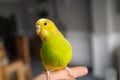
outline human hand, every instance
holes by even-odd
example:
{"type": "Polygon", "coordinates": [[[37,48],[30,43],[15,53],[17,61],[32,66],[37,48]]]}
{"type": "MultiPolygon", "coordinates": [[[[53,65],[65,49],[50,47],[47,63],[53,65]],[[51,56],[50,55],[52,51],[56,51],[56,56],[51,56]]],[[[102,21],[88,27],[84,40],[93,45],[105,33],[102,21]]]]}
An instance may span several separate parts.
{"type": "MultiPolygon", "coordinates": [[[[74,78],[80,77],[86,75],[88,73],[88,69],[86,67],[82,66],[77,66],[79,67],[74,67],[70,68],[72,71],[74,78]]],[[[70,77],[68,73],[68,72],[63,69],[64,70],[60,70],[51,72],[51,74],[54,78],[56,80],[63,79],[61,80],[66,79],[72,79],[71,75],[70,77]]],[[[47,80],[47,76],[46,73],[43,73],[39,75],[32,80],[47,80]]]]}

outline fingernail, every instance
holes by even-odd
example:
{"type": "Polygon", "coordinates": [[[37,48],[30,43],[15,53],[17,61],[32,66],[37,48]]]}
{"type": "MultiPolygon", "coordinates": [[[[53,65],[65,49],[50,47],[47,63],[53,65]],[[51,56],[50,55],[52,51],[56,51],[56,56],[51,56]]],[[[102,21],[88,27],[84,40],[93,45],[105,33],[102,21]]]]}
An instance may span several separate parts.
{"type": "Polygon", "coordinates": [[[88,73],[88,69],[85,67],[83,67],[82,71],[85,75],[86,74],[88,73]]]}

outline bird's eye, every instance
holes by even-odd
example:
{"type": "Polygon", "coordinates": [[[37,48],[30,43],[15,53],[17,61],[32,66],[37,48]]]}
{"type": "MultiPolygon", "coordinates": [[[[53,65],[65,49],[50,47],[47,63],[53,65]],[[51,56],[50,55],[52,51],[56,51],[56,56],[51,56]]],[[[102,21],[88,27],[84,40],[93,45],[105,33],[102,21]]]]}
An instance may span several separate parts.
{"type": "Polygon", "coordinates": [[[44,25],[46,26],[47,24],[45,21],[44,25]]]}

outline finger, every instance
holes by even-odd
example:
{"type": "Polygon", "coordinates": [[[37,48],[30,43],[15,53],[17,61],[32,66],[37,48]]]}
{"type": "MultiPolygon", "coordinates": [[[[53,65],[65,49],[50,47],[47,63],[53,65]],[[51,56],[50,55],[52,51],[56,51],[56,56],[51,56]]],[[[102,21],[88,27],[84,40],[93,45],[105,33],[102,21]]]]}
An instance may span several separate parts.
{"type": "MultiPolygon", "coordinates": [[[[70,68],[73,74],[74,78],[80,77],[86,75],[88,73],[88,69],[86,67],[82,66],[78,67],[74,67],[70,68]]],[[[60,71],[55,71],[51,73],[51,75],[55,80],[64,79],[72,79],[71,76],[69,76],[68,72],[65,70],[58,70],[60,71]]],[[[32,80],[47,80],[47,78],[46,73],[43,73],[41,74],[32,80]]]]}
{"type": "MultiPolygon", "coordinates": [[[[74,77],[75,78],[83,76],[87,74],[88,73],[88,69],[87,68],[82,66],[83,67],[74,67],[70,68],[74,77]]],[[[66,70],[58,70],[60,71],[56,71],[52,73],[52,76],[56,79],[54,80],[61,79],[72,79],[72,78],[66,70]]]]}

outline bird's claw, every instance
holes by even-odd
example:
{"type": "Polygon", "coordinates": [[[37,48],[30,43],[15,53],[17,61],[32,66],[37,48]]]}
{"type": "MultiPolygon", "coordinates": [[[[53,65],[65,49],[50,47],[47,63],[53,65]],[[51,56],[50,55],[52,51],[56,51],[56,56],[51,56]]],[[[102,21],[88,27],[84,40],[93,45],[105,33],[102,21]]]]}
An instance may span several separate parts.
{"type": "Polygon", "coordinates": [[[54,80],[53,76],[50,74],[50,71],[47,71],[47,80],[54,80]]]}
{"type": "Polygon", "coordinates": [[[70,77],[74,80],[75,80],[74,77],[74,76],[71,69],[70,68],[66,66],[65,68],[66,69],[64,70],[68,72],[70,77]]]}

